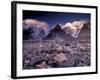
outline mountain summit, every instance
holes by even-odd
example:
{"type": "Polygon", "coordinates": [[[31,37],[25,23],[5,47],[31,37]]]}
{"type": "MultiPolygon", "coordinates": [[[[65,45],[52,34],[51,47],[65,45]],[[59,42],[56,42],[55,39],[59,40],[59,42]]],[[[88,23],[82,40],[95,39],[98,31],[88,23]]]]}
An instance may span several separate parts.
{"type": "Polygon", "coordinates": [[[68,34],[66,34],[64,30],[63,30],[59,24],[57,24],[48,34],[47,36],[42,39],[49,40],[65,40],[69,38],[73,38],[68,34]]]}

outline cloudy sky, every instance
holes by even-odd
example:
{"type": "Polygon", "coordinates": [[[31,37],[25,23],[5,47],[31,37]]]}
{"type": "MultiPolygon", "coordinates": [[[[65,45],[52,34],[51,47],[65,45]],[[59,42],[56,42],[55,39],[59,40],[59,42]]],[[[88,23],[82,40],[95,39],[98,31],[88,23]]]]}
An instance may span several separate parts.
{"type": "Polygon", "coordinates": [[[54,12],[40,11],[30,11],[26,10],[28,11],[24,10],[23,11],[23,20],[28,19],[34,19],[48,23],[49,27],[51,27],[57,24],[65,24],[67,22],[72,22],[73,21],[82,19],[83,21],[83,19],[89,21],[90,21],[91,17],[90,19],[91,15],[90,14],[84,13],[69,13],[65,12],[67,13],[61,12],[54,12]]]}

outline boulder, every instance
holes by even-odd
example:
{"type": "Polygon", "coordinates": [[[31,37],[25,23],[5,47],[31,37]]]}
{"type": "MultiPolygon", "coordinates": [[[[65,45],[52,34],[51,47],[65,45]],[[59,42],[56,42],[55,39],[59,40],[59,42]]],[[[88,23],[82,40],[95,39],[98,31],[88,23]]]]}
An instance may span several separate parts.
{"type": "Polygon", "coordinates": [[[77,47],[83,50],[85,50],[85,47],[78,43],[77,42],[77,47]]]}
{"type": "Polygon", "coordinates": [[[29,64],[30,62],[30,60],[25,60],[24,62],[25,64],[29,64]]]}
{"type": "Polygon", "coordinates": [[[66,50],[73,54],[74,52],[74,50],[70,47],[66,47],[66,50]]]}
{"type": "Polygon", "coordinates": [[[57,54],[54,58],[54,60],[58,62],[62,62],[67,60],[67,58],[62,51],[61,53],[57,54]]]}
{"type": "Polygon", "coordinates": [[[58,53],[59,52],[63,51],[63,47],[59,45],[56,45],[56,49],[58,53]]]}
{"type": "Polygon", "coordinates": [[[41,63],[36,65],[35,68],[41,69],[46,68],[47,68],[47,65],[45,61],[44,61],[41,63]]]}

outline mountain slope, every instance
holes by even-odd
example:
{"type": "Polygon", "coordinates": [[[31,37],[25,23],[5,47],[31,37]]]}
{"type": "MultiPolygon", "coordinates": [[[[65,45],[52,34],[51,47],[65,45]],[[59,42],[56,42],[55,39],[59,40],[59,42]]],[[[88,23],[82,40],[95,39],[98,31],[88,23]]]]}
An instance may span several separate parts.
{"type": "Polygon", "coordinates": [[[57,24],[49,33],[46,37],[42,38],[45,40],[61,40],[72,39],[72,37],[68,34],[65,33],[64,30],[62,30],[61,26],[57,24]]]}

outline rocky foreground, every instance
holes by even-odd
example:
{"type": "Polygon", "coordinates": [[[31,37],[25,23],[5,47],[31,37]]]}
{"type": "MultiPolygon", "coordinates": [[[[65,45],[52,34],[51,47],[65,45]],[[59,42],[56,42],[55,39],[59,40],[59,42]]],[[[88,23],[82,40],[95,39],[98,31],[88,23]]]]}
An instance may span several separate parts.
{"type": "Polygon", "coordinates": [[[69,67],[73,67],[90,66],[91,64],[91,50],[90,37],[86,36],[88,37],[77,39],[64,41],[62,40],[43,40],[39,41],[29,40],[24,40],[23,43],[23,69],[37,69],[50,68],[54,68],[69,67]]]}

